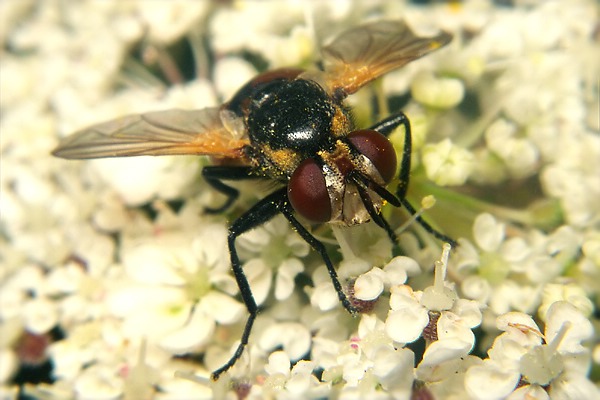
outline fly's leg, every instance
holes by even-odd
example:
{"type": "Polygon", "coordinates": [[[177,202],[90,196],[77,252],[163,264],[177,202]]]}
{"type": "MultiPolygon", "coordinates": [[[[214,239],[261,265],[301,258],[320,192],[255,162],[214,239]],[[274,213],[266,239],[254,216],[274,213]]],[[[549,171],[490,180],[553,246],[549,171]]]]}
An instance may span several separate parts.
{"type": "MultiPolygon", "coordinates": [[[[448,243],[454,248],[458,247],[458,243],[453,239],[442,233],[438,231],[434,228],[428,223],[419,216],[417,216],[416,221],[429,233],[436,238],[444,242],[448,243]]],[[[411,215],[417,215],[417,210],[404,198],[400,198],[401,203],[407,210],[411,215]]]]}
{"type": "Polygon", "coordinates": [[[243,331],[240,342],[233,356],[221,367],[213,372],[211,378],[216,381],[222,373],[230,369],[241,356],[247,344],[252,328],[253,324],[258,313],[258,307],[253,295],[247,278],[244,272],[238,256],[235,244],[236,239],[242,234],[263,224],[270,220],[279,212],[278,205],[282,202],[281,197],[283,196],[287,201],[287,191],[278,190],[263,199],[256,204],[249,210],[241,216],[230,226],[228,236],[228,245],[230,254],[231,264],[235,279],[239,288],[242,299],[249,313],[249,316],[243,331]]]}
{"type": "Polygon", "coordinates": [[[356,315],[358,311],[351,303],[343,290],[336,271],[332,262],[327,253],[324,245],[317,239],[297,220],[293,214],[293,210],[288,200],[286,191],[283,191],[278,203],[277,206],[280,211],[290,223],[296,232],[320,255],[326,266],[339,299],[346,310],[352,315],[356,315]]]}
{"type": "Polygon", "coordinates": [[[401,201],[383,187],[369,180],[354,170],[349,173],[348,179],[355,184],[362,202],[372,220],[379,226],[384,229],[393,243],[397,243],[397,237],[394,231],[379,211],[375,209],[373,201],[369,194],[367,189],[372,189],[380,196],[391,204],[396,207],[401,207],[401,201]]]}
{"type": "Polygon", "coordinates": [[[279,213],[283,214],[295,230],[314,250],[318,252],[325,263],[339,298],[345,308],[354,316],[358,311],[351,304],[344,292],[333,264],[327,253],[324,245],[318,240],[295,218],[287,196],[287,188],[284,187],[266,197],[235,221],[229,229],[228,242],[233,272],[243,300],[249,313],[248,319],[244,328],[240,342],[234,354],[227,363],[212,373],[212,379],[217,380],[219,376],[233,366],[241,356],[248,342],[252,327],[258,313],[258,307],[254,298],[248,281],[242,268],[235,245],[236,238],[246,232],[265,223],[279,213]]]}
{"type": "Polygon", "coordinates": [[[399,199],[405,199],[410,177],[412,146],[412,139],[410,123],[407,117],[402,111],[379,122],[370,128],[382,134],[387,137],[399,126],[403,125],[405,130],[404,145],[398,178],[400,179],[396,190],[396,194],[399,199]]]}
{"type": "Polygon", "coordinates": [[[251,167],[243,166],[207,166],[202,169],[202,174],[207,183],[219,192],[225,195],[226,197],[224,204],[218,207],[206,207],[205,212],[209,214],[217,214],[226,211],[235,201],[239,196],[239,191],[236,189],[222,182],[224,180],[240,180],[255,179],[256,177],[251,175],[252,169],[251,167]]]}
{"type": "MultiPolygon", "coordinates": [[[[398,178],[399,182],[396,191],[396,195],[402,204],[412,216],[417,214],[417,210],[410,204],[406,198],[410,177],[412,149],[412,139],[410,121],[402,111],[385,119],[370,128],[388,137],[399,125],[404,125],[404,145],[398,178]]],[[[454,248],[458,243],[454,240],[438,231],[425,221],[418,215],[415,220],[428,232],[438,239],[442,241],[450,243],[454,248]]],[[[382,227],[387,230],[385,227],[378,223],[382,227]]],[[[378,219],[374,219],[376,223],[378,219]]]]}

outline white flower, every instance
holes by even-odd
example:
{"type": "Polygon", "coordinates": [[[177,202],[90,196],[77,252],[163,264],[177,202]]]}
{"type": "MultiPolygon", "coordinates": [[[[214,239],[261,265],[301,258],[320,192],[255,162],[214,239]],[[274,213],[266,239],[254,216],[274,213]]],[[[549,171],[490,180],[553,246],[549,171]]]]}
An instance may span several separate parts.
{"type": "Polygon", "coordinates": [[[563,210],[566,214],[567,221],[574,226],[591,226],[598,223],[599,206],[596,200],[600,194],[600,184],[597,173],[600,168],[600,138],[590,132],[578,132],[576,137],[572,137],[573,132],[569,131],[562,135],[570,135],[569,139],[562,137],[558,141],[561,146],[556,150],[557,154],[555,163],[545,168],[541,174],[541,181],[545,190],[549,195],[560,199],[563,210]]]}
{"type": "Polygon", "coordinates": [[[586,377],[590,362],[589,350],[581,346],[580,342],[591,337],[593,333],[591,323],[570,304],[563,302],[555,302],[548,311],[545,335],[541,333],[532,318],[522,313],[512,312],[497,318],[498,329],[506,331],[495,339],[493,347],[488,351],[489,357],[482,365],[471,367],[467,372],[465,383],[467,390],[472,397],[484,399],[497,398],[505,398],[515,391],[517,384],[522,380],[529,389],[520,388],[513,398],[522,398],[525,394],[537,391],[536,387],[545,388],[553,398],[594,398],[597,394],[597,389],[586,377]]]}
{"type": "Polygon", "coordinates": [[[213,38],[213,43],[217,52],[229,52],[243,50],[254,51],[262,55],[274,66],[284,66],[297,65],[308,57],[313,55],[313,44],[307,28],[302,25],[307,6],[302,3],[290,3],[283,5],[277,3],[267,4],[260,3],[249,6],[242,6],[235,10],[227,8],[220,8],[210,20],[210,27],[213,38]],[[236,30],[231,30],[230,26],[237,26],[236,30]],[[286,48],[290,51],[282,52],[286,48]]]}
{"type": "Polygon", "coordinates": [[[276,218],[266,224],[243,235],[236,241],[236,245],[242,259],[247,259],[243,267],[248,279],[257,303],[261,304],[266,298],[274,282],[275,284],[275,298],[279,301],[285,300],[292,294],[295,285],[294,280],[296,276],[303,271],[304,265],[298,258],[308,255],[309,247],[296,232],[291,229],[288,222],[282,218],[276,218]],[[273,283],[273,271],[277,274],[273,283]]]}
{"type": "Polygon", "coordinates": [[[74,390],[78,398],[84,399],[115,400],[121,396],[123,383],[120,378],[116,375],[116,371],[104,366],[91,366],[84,371],[74,382],[74,390]]]}
{"type": "Polygon", "coordinates": [[[444,362],[467,355],[473,347],[475,339],[472,329],[481,323],[481,313],[476,302],[457,298],[456,292],[445,285],[444,280],[450,247],[446,245],[441,260],[436,262],[435,277],[435,284],[427,288],[422,292],[415,292],[407,285],[391,287],[390,308],[385,324],[385,333],[396,342],[403,343],[413,342],[421,336],[426,339],[427,347],[422,360],[419,365],[419,370],[434,367],[444,362]]]}
{"type": "Polygon", "coordinates": [[[138,1],[136,5],[136,13],[141,17],[141,21],[144,26],[149,28],[149,35],[151,40],[157,42],[161,45],[169,45],[201,24],[202,19],[209,8],[209,4],[205,2],[188,3],[187,1],[176,1],[167,3],[138,1]]]}
{"type": "Polygon", "coordinates": [[[537,147],[527,138],[521,138],[515,137],[516,126],[503,119],[499,119],[490,126],[487,130],[485,136],[488,149],[490,150],[503,161],[504,168],[508,171],[511,177],[519,179],[524,178],[536,172],[539,156],[537,147]]]}
{"type": "Polygon", "coordinates": [[[137,239],[131,244],[125,243],[123,251],[123,263],[132,282],[109,293],[108,302],[110,313],[123,319],[123,333],[135,341],[145,336],[151,343],[158,343],[165,349],[175,354],[181,354],[206,345],[212,337],[216,323],[231,324],[237,321],[244,315],[245,307],[218,289],[230,290],[233,285],[226,283],[232,279],[227,273],[227,266],[228,255],[225,243],[226,232],[223,226],[203,223],[195,235],[200,241],[200,248],[193,252],[191,244],[194,237],[185,233],[163,232],[157,238],[137,239]]]}
{"type": "Polygon", "coordinates": [[[418,293],[414,293],[412,289],[406,285],[402,285],[391,289],[390,305],[391,309],[386,320],[386,333],[394,340],[401,343],[406,343],[413,342],[421,336],[423,330],[429,322],[429,316],[426,308],[420,304],[418,296],[420,297],[418,293]]]}
{"type": "Polygon", "coordinates": [[[425,72],[417,75],[412,82],[411,87],[411,93],[415,100],[425,105],[436,108],[452,108],[459,104],[463,98],[465,89],[463,83],[459,80],[455,78],[436,78],[433,74],[425,72]]]}
{"type": "Polygon", "coordinates": [[[441,186],[448,186],[464,184],[472,172],[474,167],[474,158],[471,152],[454,144],[448,138],[436,144],[428,144],[423,147],[423,162],[428,178],[441,186]]]}
{"type": "Polygon", "coordinates": [[[385,273],[379,268],[375,267],[368,272],[359,276],[354,283],[354,297],[360,300],[372,301],[378,298],[383,291],[384,287],[385,273]]]}
{"type": "MultiPolygon", "coordinates": [[[[0,38],[4,45],[0,59],[0,153],[0,254],[0,397],[134,399],[151,396],[166,399],[197,398],[303,398],[380,399],[418,397],[453,398],[594,398],[598,390],[589,379],[590,355],[583,343],[591,337],[592,300],[600,290],[600,179],[600,138],[597,134],[597,4],[591,0],[518,2],[507,8],[487,2],[426,6],[393,2],[349,2],[233,2],[223,5],[132,2],[63,2],[0,1],[0,38]],[[209,382],[209,369],[221,366],[235,348],[247,315],[230,270],[225,227],[217,217],[200,218],[203,207],[223,198],[198,177],[202,160],[183,157],[95,162],[69,162],[49,156],[59,136],[123,114],[171,108],[193,109],[221,104],[249,79],[255,69],[295,65],[303,68],[320,57],[316,49],[336,33],[364,18],[386,18],[399,14],[424,35],[440,27],[455,34],[450,46],[385,76],[382,90],[366,89],[348,98],[358,128],[369,126],[372,115],[413,96],[405,108],[413,127],[413,161],[410,188],[415,196],[427,188],[426,177],[442,185],[468,184],[456,198],[443,188],[434,193],[440,203],[447,201],[458,233],[473,212],[490,212],[476,219],[471,242],[462,240],[446,282],[436,271],[436,283],[424,290],[424,272],[438,256],[434,238],[403,232],[396,247],[375,223],[336,232],[341,258],[318,226],[312,231],[327,247],[347,293],[358,301],[375,303],[370,313],[354,319],[343,308],[318,255],[281,218],[241,236],[236,243],[256,299],[262,307],[233,381],[209,382]],[[16,386],[12,375],[26,359],[18,344],[24,329],[42,333],[55,327],[66,336],[44,348],[53,363],[52,384],[16,386]],[[485,358],[466,355],[473,342],[472,328],[481,320],[480,308],[487,311],[476,348],[480,349],[499,327],[503,332],[485,358]],[[497,199],[505,207],[531,202],[525,211],[462,201],[467,193],[481,193],[481,200],[497,199]],[[425,354],[402,347],[402,340],[426,337],[425,354]],[[179,72],[200,74],[189,83],[173,86],[179,72]],[[203,352],[203,362],[175,354],[203,352]],[[176,66],[150,65],[156,55],[176,66]],[[545,323],[544,336],[533,320],[533,314],[545,323]],[[378,111],[372,107],[374,93],[382,95],[378,111]],[[529,314],[511,313],[490,324],[496,316],[515,309],[529,314]],[[174,371],[184,371],[197,382],[176,377],[174,371]],[[175,199],[174,204],[148,203],[157,199],[175,199]],[[529,191],[531,182],[540,182],[541,191],[529,191]],[[301,281],[310,300],[295,287],[301,281]]],[[[264,194],[250,183],[242,186],[240,204],[264,194]]],[[[397,215],[384,208],[385,217],[396,227],[397,215]]],[[[402,149],[402,132],[394,132],[391,140],[402,149]]],[[[232,218],[247,208],[241,206],[225,217],[232,218]]],[[[598,345],[592,358],[600,360],[598,345]]]]}
{"type": "Polygon", "coordinates": [[[216,62],[214,75],[214,85],[223,98],[230,99],[240,88],[254,77],[257,72],[253,66],[249,62],[237,57],[226,57],[216,62]]]}
{"type": "MultiPolygon", "coordinates": [[[[346,290],[346,294],[351,302],[360,309],[359,302],[372,302],[378,299],[380,295],[393,286],[402,284],[406,281],[408,272],[412,272],[419,267],[410,257],[399,256],[392,259],[381,268],[377,267],[370,268],[370,264],[366,261],[358,258],[353,258],[342,261],[337,269],[338,277],[341,283],[348,282],[349,286],[346,290]]],[[[314,287],[307,288],[312,304],[324,312],[341,306],[338,295],[335,290],[328,272],[324,265],[315,270],[312,276],[314,287]]]]}
{"type": "Polygon", "coordinates": [[[328,386],[320,382],[312,372],[315,367],[314,362],[301,360],[292,367],[288,354],[283,351],[272,352],[264,369],[268,374],[262,386],[262,395],[279,399],[293,399],[302,398],[313,399],[325,397],[329,389],[328,386]]]}
{"type": "Polygon", "coordinates": [[[353,294],[356,299],[369,301],[377,299],[385,289],[389,290],[392,287],[406,283],[408,272],[414,269],[416,262],[411,258],[403,256],[397,256],[392,259],[386,264],[382,268],[374,267],[369,271],[358,276],[355,281],[353,287],[353,294]]]}
{"type": "Polygon", "coordinates": [[[140,353],[138,358],[138,362],[129,369],[124,383],[123,398],[126,400],[132,400],[136,398],[150,398],[155,392],[154,387],[159,379],[159,374],[157,369],[151,366],[146,363],[146,343],[144,342],[140,348],[140,353]]]}
{"type": "Polygon", "coordinates": [[[546,284],[542,294],[542,302],[539,308],[538,312],[543,321],[546,321],[548,312],[554,303],[561,301],[564,301],[569,303],[585,316],[588,317],[592,314],[594,307],[593,303],[586,295],[585,291],[579,286],[575,284],[546,284]]]}
{"type": "MultiPolygon", "coordinates": [[[[4,349],[0,349],[0,384],[2,387],[7,384],[17,371],[19,365],[19,361],[17,357],[14,352],[8,349],[2,348],[4,349]]],[[[2,389],[0,389],[0,393],[2,393],[2,389]]]]}
{"type": "Polygon", "coordinates": [[[27,302],[23,310],[24,316],[24,325],[27,330],[35,334],[40,334],[48,332],[52,327],[56,326],[58,319],[58,311],[55,303],[50,301],[49,299],[34,299],[34,300],[27,302]]]}
{"type": "Polygon", "coordinates": [[[325,266],[321,266],[315,270],[312,276],[313,286],[312,288],[307,288],[307,291],[310,297],[311,304],[315,307],[322,311],[328,311],[340,306],[340,301],[331,281],[331,278],[325,266]]]}
{"type": "Polygon", "coordinates": [[[298,360],[309,352],[311,345],[311,335],[306,326],[296,322],[277,322],[271,324],[263,331],[259,338],[258,343],[259,347],[268,352],[280,347],[282,347],[287,357],[294,361],[298,360]]]}
{"type": "MultiPolygon", "coordinates": [[[[476,283],[480,287],[489,285],[495,289],[489,295],[490,310],[497,315],[505,313],[513,309],[525,312],[532,312],[541,300],[544,286],[560,275],[564,268],[576,258],[581,245],[579,235],[569,227],[561,227],[547,236],[534,229],[526,235],[506,238],[506,225],[500,222],[490,214],[484,213],[476,218],[473,227],[473,236],[480,251],[468,241],[460,240],[456,261],[458,269],[464,271],[475,268],[478,277],[487,281],[487,283],[476,283]]],[[[474,291],[475,287],[468,288],[465,284],[478,282],[478,280],[463,281],[463,290],[476,296],[483,295],[474,291]]]]}
{"type": "Polygon", "coordinates": [[[363,314],[358,329],[358,333],[355,337],[341,345],[334,364],[328,367],[323,374],[323,381],[334,383],[341,379],[345,382],[340,395],[345,398],[377,398],[373,396],[383,396],[387,393],[392,396],[401,397],[408,397],[412,390],[414,354],[409,349],[396,349],[389,337],[383,334],[384,323],[375,316],[363,314]]]}

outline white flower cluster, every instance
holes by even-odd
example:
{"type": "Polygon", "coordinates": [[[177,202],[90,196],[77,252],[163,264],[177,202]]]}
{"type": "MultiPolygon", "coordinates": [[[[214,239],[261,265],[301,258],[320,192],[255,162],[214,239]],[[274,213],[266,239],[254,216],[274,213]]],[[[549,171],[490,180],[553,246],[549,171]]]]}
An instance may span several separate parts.
{"type": "MultiPolygon", "coordinates": [[[[337,2],[285,1],[118,1],[74,2],[22,0],[0,2],[0,233],[0,400],[25,394],[35,398],[126,399],[323,399],[469,398],[474,399],[600,399],[600,345],[597,334],[600,291],[600,132],[598,5],[594,0],[513,1],[510,7],[490,0],[438,3],[342,0],[337,2]],[[372,224],[341,230],[315,226],[311,232],[325,244],[352,304],[362,312],[355,319],[343,309],[324,264],[308,245],[279,217],[239,238],[236,245],[260,312],[241,360],[215,383],[209,373],[227,361],[239,342],[247,314],[230,267],[226,226],[272,187],[241,183],[239,202],[225,215],[208,215],[202,210],[223,200],[199,178],[204,160],[197,157],[142,157],[74,162],[51,157],[59,138],[88,125],[126,114],[173,108],[200,108],[220,104],[263,67],[306,66],[317,59],[320,42],[335,32],[373,18],[404,19],[423,35],[443,29],[455,34],[451,45],[384,77],[377,88],[393,104],[401,101],[413,127],[413,163],[409,200],[435,195],[438,203],[424,215],[461,244],[451,251],[415,224],[400,234],[399,246],[392,245],[383,231],[372,224]]],[[[373,92],[362,91],[348,101],[355,107],[357,124],[370,117],[373,92]]],[[[382,210],[394,227],[402,225],[401,212],[382,210]]],[[[403,145],[400,132],[390,137],[399,150],[403,145]]]]}

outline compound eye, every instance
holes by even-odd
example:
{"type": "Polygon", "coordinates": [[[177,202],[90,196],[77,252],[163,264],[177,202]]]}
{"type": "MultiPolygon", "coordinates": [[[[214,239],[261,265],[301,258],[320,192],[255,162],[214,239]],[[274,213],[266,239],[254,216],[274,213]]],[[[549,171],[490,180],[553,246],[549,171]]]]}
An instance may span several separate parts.
{"type": "Polygon", "coordinates": [[[328,222],[331,218],[332,209],[330,199],[322,169],[314,159],[309,158],[303,161],[296,169],[289,180],[288,187],[288,198],[294,210],[304,217],[314,222],[328,222]]]}
{"type": "Polygon", "coordinates": [[[376,131],[366,129],[351,132],[348,136],[348,139],[360,153],[367,157],[373,164],[381,176],[385,183],[389,183],[395,174],[397,163],[397,158],[393,146],[387,137],[376,131]]]}

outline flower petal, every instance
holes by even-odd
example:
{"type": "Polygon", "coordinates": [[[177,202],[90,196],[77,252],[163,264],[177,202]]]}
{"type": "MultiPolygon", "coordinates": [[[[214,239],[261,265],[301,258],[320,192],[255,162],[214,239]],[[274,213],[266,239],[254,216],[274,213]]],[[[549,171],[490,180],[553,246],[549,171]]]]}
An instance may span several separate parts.
{"type": "Polygon", "coordinates": [[[44,298],[39,298],[37,299],[33,299],[27,302],[23,308],[23,316],[25,328],[31,333],[36,334],[42,334],[47,332],[52,328],[57,325],[59,316],[56,303],[44,298]]]}
{"type": "Polygon", "coordinates": [[[407,343],[412,342],[419,338],[423,330],[429,322],[429,317],[426,309],[417,304],[413,307],[409,307],[394,311],[390,311],[385,323],[385,330],[387,335],[393,340],[400,343],[407,343]]]}
{"type": "Polygon", "coordinates": [[[279,267],[277,272],[275,286],[275,298],[279,301],[287,299],[293,291],[295,286],[295,278],[304,268],[303,264],[296,258],[285,259],[279,267]]]}
{"type": "Polygon", "coordinates": [[[268,359],[268,363],[264,367],[265,371],[270,375],[281,374],[287,377],[290,373],[290,368],[291,364],[290,359],[286,352],[282,351],[275,351],[269,355],[268,359]]]}
{"type": "Polygon", "coordinates": [[[546,342],[552,342],[555,337],[565,323],[570,323],[570,328],[567,330],[558,347],[558,351],[562,353],[577,353],[586,350],[581,344],[581,342],[593,337],[594,330],[591,323],[576,307],[569,303],[564,301],[560,301],[552,304],[548,310],[545,333],[546,338],[546,342]]]}
{"type": "Polygon", "coordinates": [[[504,224],[499,223],[491,214],[483,213],[476,218],[473,227],[473,235],[479,247],[485,251],[491,252],[496,251],[504,239],[505,232],[504,231],[504,224]]]}
{"type": "Polygon", "coordinates": [[[199,310],[195,310],[188,323],[181,328],[167,335],[160,340],[160,346],[173,354],[181,354],[189,352],[208,342],[214,332],[215,326],[215,321],[211,318],[199,310]]]}
{"type": "Polygon", "coordinates": [[[271,287],[272,279],[272,270],[265,264],[264,260],[257,258],[253,258],[244,264],[243,267],[244,271],[252,289],[253,296],[257,304],[260,305],[264,302],[268,295],[271,287]]]}
{"type": "Polygon", "coordinates": [[[285,322],[283,323],[277,323],[270,326],[263,332],[259,340],[259,346],[268,351],[281,346],[291,360],[298,360],[309,352],[311,341],[311,335],[306,326],[299,323],[291,322],[285,322]]]}
{"type": "Polygon", "coordinates": [[[383,268],[388,276],[390,286],[401,285],[405,283],[409,275],[412,276],[419,274],[421,270],[417,262],[412,258],[404,256],[396,256],[389,261],[383,268]]]}
{"type": "Polygon", "coordinates": [[[513,391],[519,381],[520,377],[519,373],[515,371],[508,371],[496,368],[490,363],[484,363],[483,365],[471,367],[468,370],[465,377],[465,388],[470,396],[474,399],[489,400],[500,399],[504,398],[513,391]]]}
{"type": "Polygon", "coordinates": [[[438,365],[444,362],[466,356],[473,347],[473,341],[468,338],[461,338],[456,337],[435,341],[430,344],[424,352],[423,359],[419,365],[425,367],[438,365]]]}
{"type": "Polygon", "coordinates": [[[377,299],[383,291],[384,287],[385,275],[380,268],[375,267],[371,270],[359,276],[356,280],[354,286],[354,295],[357,299],[370,301],[377,299]]]}
{"type": "Polygon", "coordinates": [[[201,299],[201,302],[198,307],[202,309],[204,313],[211,316],[211,318],[221,324],[231,324],[239,321],[244,314],[245,310],[245,306],[238,301],[231,297],[222,293],[214,291],[211,291],[201,299]]]}

